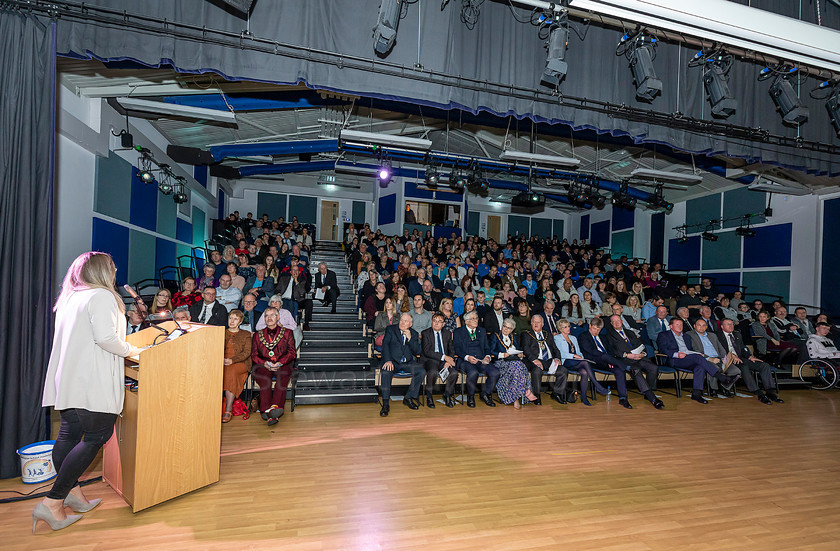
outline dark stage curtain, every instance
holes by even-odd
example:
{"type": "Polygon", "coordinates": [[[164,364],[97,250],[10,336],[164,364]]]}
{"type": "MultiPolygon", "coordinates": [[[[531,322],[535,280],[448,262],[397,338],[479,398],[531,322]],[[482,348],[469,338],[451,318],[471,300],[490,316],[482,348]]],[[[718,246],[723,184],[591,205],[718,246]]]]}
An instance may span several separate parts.
{"type": "Polygon", "coordinates": [[[0,264],[0,478],[20,476],[20,462],[15,452],[18,447],[44,439],[45,410],[41,406],[41,397],[51,339],[53,166],[55,63],[54,26],[27,15],[0,9],[0,73],[2,77],[2,97],[0,105],[0,240],[5,261],[0,264]]]}

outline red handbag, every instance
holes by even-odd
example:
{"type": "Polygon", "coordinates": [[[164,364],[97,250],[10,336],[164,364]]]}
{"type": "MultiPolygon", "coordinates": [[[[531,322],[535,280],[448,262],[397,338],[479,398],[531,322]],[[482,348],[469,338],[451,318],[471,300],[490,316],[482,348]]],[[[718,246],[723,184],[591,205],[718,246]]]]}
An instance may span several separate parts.
{"type": "Polygon", "coordinates": [[[240,416],[241,414],[243,420],[247,420],[250,416],[251,412],[245,404],[241,399],[237,398],[233,403],[232,408],[232,416],[240,416]]]}

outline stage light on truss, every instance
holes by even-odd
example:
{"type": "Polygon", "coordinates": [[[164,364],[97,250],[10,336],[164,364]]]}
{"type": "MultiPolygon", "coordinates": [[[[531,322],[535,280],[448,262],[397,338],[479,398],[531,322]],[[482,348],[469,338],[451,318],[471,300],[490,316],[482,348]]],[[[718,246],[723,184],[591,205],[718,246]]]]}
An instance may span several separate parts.
{"type": "Polygon", "coordinates": [[[429,165],[426,169],[424,178],[426,186],[430,188],[437,188],[440,179],[440,175],[437,169],[434,165],[429,165]]]}
{"type": "Polygon", "coordinates": [[[465,173],[462,169],[453,168],[449,176],[450,187],[454,189],[463,189],[468,181],[467,175],[465,173]]]}
{"type": "Polygon", "coordinates": [[[486,194],[489,188],[489,183],[484,177],[480,168],[475,164],[466,176],[467,180],[466,183],[468,190],[477,194],[486,194]]]}
{"type": "Polygon", "coordinates": [[[173,201],[177,204],[182,204],[188,202],[188,197],[185,191],[185,188],[183,184],[177,184],[174,186],[175,192],[173,196],[173,201]]]}
{"type": "Polygon", "coordinates": [[[380,6],[376,25],[373,30],[374,48],[375,52],[381,56],[386,56],[394,46],[397,37],[397,33],[404,0],[382,0],[380,6]]]}
{"type": "Polygon", "coordinates": [[[635,44],[630,61],[630,65],[636,87],[636,95],[639,99],[650,102],[662,91],[662,82],[657,78],[653,60],[655,56],[655,49],[657,42],[655,38],[645,36],[641,34],[634,38],[635,44]]]}
{"type": "Polygon", "coordinates": [[[808,120],[809,115],[809,111],[808,107],[802,105],[801,101],[788,79],[780,76],[774,82],[770,87],[769,92],[773,101],[783,118],[784,123],[791,125],[801,124],[808,120]]]}
{"type": "Polygon", "coordinates": [[[712,231],[706,230],[708,231],[704,231],[701,235],[702,239],[712,242],[713,242],[717,241],[719,237],[714,233],[712,231]]]}
{"type": "Polygon", "coordinates": [[[683,235],[679,237],[678,236],[677,241],[680,245],[681,244],[687,243],[689,241],[689,237],[685,235],[683,235]]]}
{"type": "Polygon", "coordinates": [[[568,66],[565,59],[568,42],[569,31],[567,23],[552,27],[546,44],[547,56],[545,67],[541,80],[541,84],[545,86],[556,88],[566,75],[568,66]]]}
{"type": "Polygon", "coordinates": [[[711,106],[712,115],[722,118],[726,118],[735,113],[738,103],[731,92],[728,83],[728,71],[731,64],[731,57],[722,56],[721,59],[707,60],[704,69],[703,80],[706,93],[711,106]]]}
{"type": "Polygon", "coordinates": [[[381,186],[383,187],[387,186],[390,182],[393,174],[392,170],[392,166],[389,160],[383,159],[380,163],[379,168],[377,172],[377,177],[381,186]]]}
{"type": "Polygon", "coordinates": [[[840,90],[838,90],[826,101],[826,106],[831,122],[835,129],[837,136],[840,137],[840,90]]]}
{"type": "Polygon", "coordinates": [[[614,206],[628,210],[634,210],[637,203],[637,199],[629,194],[629,185],[626,183],[622,183],[618,191],[613,193],[612,198],[612,203],[614,206]]]}

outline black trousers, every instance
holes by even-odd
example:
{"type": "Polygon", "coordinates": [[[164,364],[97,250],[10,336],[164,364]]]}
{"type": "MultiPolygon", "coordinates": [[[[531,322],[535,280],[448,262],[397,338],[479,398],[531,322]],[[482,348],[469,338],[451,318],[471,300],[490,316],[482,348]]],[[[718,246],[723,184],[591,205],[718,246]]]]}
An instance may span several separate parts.
{"type": "MultiPolygon", "coordinates": [[[[526,358],[523,361],[531,376],[531,391],[538,396],[541,391],[541,383],[543,375],[548,372],[543,370],[532,362],[526,358]]],[[[555,380],[552,387],[552,392],[562,396],[566,389],[568,378],[568,369],[561,364],[558,367],[555,373],[555,380]]],[[[542,362],[545,366],[547,361],[542,362]]]]}
{"type": "Polygon", "coordinates": [[[624,360],[629,367],[632,376],[639,391],[643,394],[648,390],[654,390],[656,386],[658,374],[658,366],[654,363],[646,359],[634,360],[624,360]]]}
{"type": "MultiPolygon", "coordinates": [[[[430,396],[433,394],[433,387],[440,372],[444,366],[444,362],[437,360],[425,360],[424,365],[426,372],[426,394],[430,396]]],[[[444,382],[445,384],[445,395],[450,396],[454,394],[455,385],[458,378],[458,371],[454,366],[449,369],[449,375],[444,382]]]]}
{"type": "Polygon", "coordinates": [[[736,367],[740,368],[743,381],[750,392],[755,392],[759,390],[756,378],[757,373],[761,382],[761,386],[766,391],[775,392],[775,389],[772,378],[772,370],[770,365],[762,361],[754,362],[748,359],[739,364],[736,364],[736,367]]]}
{"type": "Polygon", "coordinates": [[[500,376],[500,372],[493,362],[485,365],[480,362],[474,365],[467,361],[461,360],[458,365],[458,370],[466,374],[466,380],[467,394],[473,396],[475,393],[479,374],[486,375],[483,392],[486,394],[492,394],[500,376]]]}
{"type": "Polygon", "coordinates": [[[72,488],[78,485],[78,479],[91,464],[99,451],[113,434],[117,414],[93,412],[82,409],[67,409],[60,412],[61,424],[52,455],[53,463],[57,471],[57,476],[47,497],[51,499],[64,500],[72,488]]]}
{"type": "Polygon", "coordinates": [[[394,362],[392,370],[381,369],[381,390],[383,402],[386,405],[390,399],[392,380],[395,373],[403,372],[411,374],[411,382],[405,395],[406,397],[417,399],[419,395],[420,388],[426,373],[425,367],[416,361],[401,363],[394,362]]]}

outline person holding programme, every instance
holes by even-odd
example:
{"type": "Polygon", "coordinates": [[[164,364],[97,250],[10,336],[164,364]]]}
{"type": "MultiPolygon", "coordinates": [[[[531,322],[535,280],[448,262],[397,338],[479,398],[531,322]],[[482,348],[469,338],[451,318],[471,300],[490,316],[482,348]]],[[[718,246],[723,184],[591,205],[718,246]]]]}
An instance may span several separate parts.
{"type": "Polygon", "coordinates": [[[521,409],[520,399],[524,396],[531,402],[537,402],[537,396],[532,392],[530,374],[523,361],[523,356],[516,336],[514,332],[516,324],[512,318],[505,318],[502,323],[501,332],[489,335],[491,355],[495,357],[495,364],[500,374],[496,387],[499,398],[504,404],[513,404],[515,409],[521,409]]]}
{"type": "Polygon", "coordinates": [[[112,435],[117,417],[122,412],[124,396],[124,357],[139,354],[140,350],[126,342],[125,308],[121,298],[114,290],[116,269],[110,254],[88,251],[76,258],[67,271],[55,307],[55,333],[47,372],[42,404],[45,408],[52,405],[61,415],[61,426],[51,457],[58,474],[46,498],[37,505],[32,514],[34,533],[38,520],[44,520],[54,530],[62,529],[79,520],[81,515],[66,515],[65,505],[82,514],[99,505],[100,499],[88,501],[78,484],[78,478],[90,466],[100,449],[112,435]]]}

